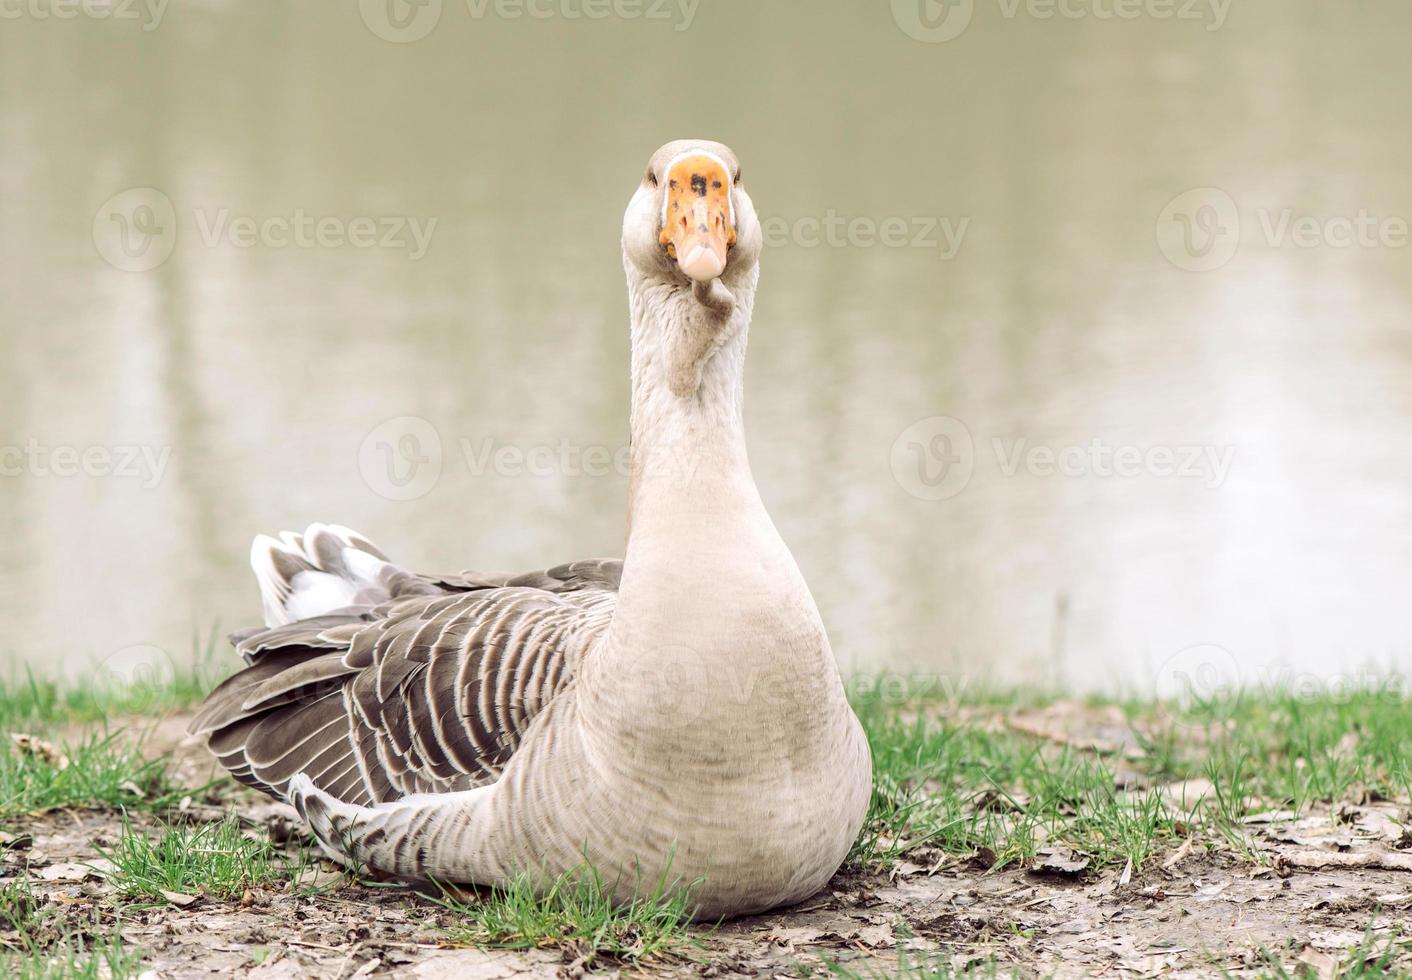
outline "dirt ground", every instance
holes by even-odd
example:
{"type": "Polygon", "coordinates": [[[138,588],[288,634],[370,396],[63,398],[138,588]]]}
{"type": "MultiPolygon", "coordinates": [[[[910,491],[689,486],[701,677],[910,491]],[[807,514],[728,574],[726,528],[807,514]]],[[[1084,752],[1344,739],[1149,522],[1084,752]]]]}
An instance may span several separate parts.
{"type": "MultiPolygon", "coordinates": [[[[158,977],[348,978],[369,976],[487,978],[574,976],[600,971],[683,977],[777,977],[827,973],[827,960],[862,975],[897,975],[899,955],[921,975],[976,970],[1000,975],[1150,977],[1271,975],[1271,956],[1290,972],[1333,977],[1373,923],[1372,946],[1380,952],[1412,908],[1412,859],[1404,809],[1386,802],[1305,812],[1259,814],[1248,821],[1250,836],[1270,859],[1264,866],[1214,842],[1192,841],[1148,861],[1141,871],[1113,870],[1095,874],[1054,857],[1034,867],[988,872],[984,864],[922,849],[885,875],[844,869],[822,893],[800,906],[699,931],[700,946],[682,956],[643,964],[585,963],[580,950],[492,951],[450,948],[442,931],[448,913],[406,887],[359,885],[328,866],[314,871],[303,889],[256,890],[233,902],[199,898],[185,906],[122,907],[123,940],[146,951],[149,974],[158,977]]],[[[116,839],[122,819],[109,812],[58,812],[39,817],[3,851],[5,877],[27,869],[37,895],[58,902],[68,920],[118,923],[96,848],[116,839]]],[[[182,719],[170,719],[152,742],[176,746],[181,775],[199,785],[210,768],[198,748],[181,742],[182,719]]],[[[280,839],[291,834],[291,809],[252,797],[241,813],[280,839]]],[[[192,820],[217,818],[221,810],[196,801],[186,811],[192,820]]]]}

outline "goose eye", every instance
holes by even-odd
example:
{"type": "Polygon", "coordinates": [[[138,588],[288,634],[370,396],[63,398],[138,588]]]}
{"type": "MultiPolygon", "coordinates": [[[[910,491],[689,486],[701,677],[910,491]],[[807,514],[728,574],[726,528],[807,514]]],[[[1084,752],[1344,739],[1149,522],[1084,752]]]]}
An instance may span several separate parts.
{"type": "Polygon", "coordinates": [[[649,185],[653,187],[657,187],[659,182],[657,176],[653,171],[649,170],[646,175],[646,179],[649,185]]]}
{"type": "Polygon", "coordinates": [[[738,169],[734,177],[733,184],[737,186],[740,185],[742,178],[742,171],[738,169]]]}

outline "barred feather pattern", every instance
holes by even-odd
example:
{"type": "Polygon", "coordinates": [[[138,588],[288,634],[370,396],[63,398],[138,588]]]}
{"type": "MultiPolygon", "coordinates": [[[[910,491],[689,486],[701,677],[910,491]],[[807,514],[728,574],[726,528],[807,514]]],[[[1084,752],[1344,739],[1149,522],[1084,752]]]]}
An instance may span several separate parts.
{"type": "Polygon", "coordinates": [[[310,784],[340,801],[364,807],[416,795],[458,792],[495,782],[534,719],[572,682],[579,665],[612,619],[621,567],[619,560],[580,561],[524,576],[472,573],[442,577],[403,576],[384,602],[367,608],[350,607],[307,620],[235,634],[236,647],[249,666],[217,687],[192,723],[192,732],[205,736],[215,757],[237,779],[280,799],[286,796],[291,778],[303,772],[310,784]]]}

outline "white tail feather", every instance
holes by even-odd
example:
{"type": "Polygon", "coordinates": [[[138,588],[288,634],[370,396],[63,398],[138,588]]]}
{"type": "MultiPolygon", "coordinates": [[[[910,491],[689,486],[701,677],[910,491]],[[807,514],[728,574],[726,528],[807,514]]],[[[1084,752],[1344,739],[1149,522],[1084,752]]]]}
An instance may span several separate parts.
{"type": "Polygon", "coordinates": [[[386,585],[390,572],[398,571],[370,541],[348,528],[336,525],[313,524],[301,535],[283,531],[278,539],[259,534],[252,543],[250,562],[261,591],[265,622],[272,628],[354,606],[374,606],[391,598],[386,585]]]}

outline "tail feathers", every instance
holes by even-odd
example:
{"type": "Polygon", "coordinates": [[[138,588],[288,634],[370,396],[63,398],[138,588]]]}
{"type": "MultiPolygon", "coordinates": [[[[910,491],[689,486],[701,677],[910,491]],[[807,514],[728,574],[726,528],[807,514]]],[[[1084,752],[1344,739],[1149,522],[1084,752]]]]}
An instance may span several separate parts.
{"type": "Polygon", "coordinates": [[[392,564],[374,544],[350,529],[336,525],[312,524],[302,535],[284,531],[278,539],[264,535],[256,536],[251,548],[251,564],[260,588],[267,627],[277,627],[352,607],[371,607],[392,599],[398,581],[412,578],[411,574],[392,564]]]}

